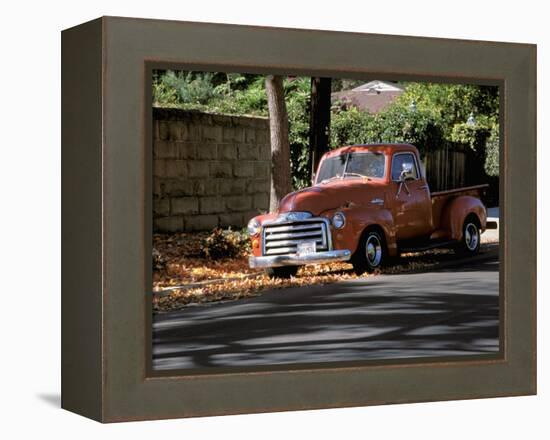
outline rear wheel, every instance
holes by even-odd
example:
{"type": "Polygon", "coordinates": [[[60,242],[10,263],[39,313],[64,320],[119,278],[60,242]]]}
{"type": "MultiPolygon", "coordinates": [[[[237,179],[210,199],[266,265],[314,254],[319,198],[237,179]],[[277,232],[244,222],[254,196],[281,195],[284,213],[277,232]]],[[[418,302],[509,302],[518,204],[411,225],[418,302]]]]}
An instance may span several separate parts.
{"type": "Polygon", "coordinates": [[[288,279],[288,278],[296,276],[298,268],[298,266],[284,266],[282,267],[275,267],[267,268],[267,274],[272,278],[281,278],[288,279]]]}
{"type": "Polygon", "coordinates": [[[463,231],[462,238],[459,244],[458,248],[460,253],[464,255],[474,255],[478,253],[480,248],[481,241],[481,237],[480,226],[479,221],[476,216],[471,215],[466,218],[463,225],[463,231]]]}
{"type": "Polygon", "coordinates": [[[366,232],[361,239],[359,246],[351,261],[356,274],[361,274],[365,272],[372,272],[381,267],[386,262],[386,250],[384,238],[382,234],[377,230],[373,229],[366,232]]]}

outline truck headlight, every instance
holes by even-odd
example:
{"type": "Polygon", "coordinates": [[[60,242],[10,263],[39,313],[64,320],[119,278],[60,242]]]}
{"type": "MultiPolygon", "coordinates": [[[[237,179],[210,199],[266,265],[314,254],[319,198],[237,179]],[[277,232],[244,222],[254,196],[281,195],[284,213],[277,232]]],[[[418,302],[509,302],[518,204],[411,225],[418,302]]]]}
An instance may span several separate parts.
{"type": "Polygon", "coordinates": [[[342,229],[345,225],[345,215],[341,212],[337,212],[333,215],[332,220],[332,222],[333,226],[337,229],[342,229]]]}
{"type": "Polygon", "coordinates": [[[261,225],[258,220],[257,220],[254,218],[249,221],[247,228],[249,235],[253,236],[259,233],[261,229],[261,225]]]}

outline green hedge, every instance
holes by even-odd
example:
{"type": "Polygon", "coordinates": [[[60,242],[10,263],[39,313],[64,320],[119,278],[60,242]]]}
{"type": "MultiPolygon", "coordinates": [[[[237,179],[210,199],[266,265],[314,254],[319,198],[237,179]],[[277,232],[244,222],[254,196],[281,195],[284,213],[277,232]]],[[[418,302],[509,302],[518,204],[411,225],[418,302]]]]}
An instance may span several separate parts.
{"type": "MultiPolygon", "coordinates": [[[[336,102],[331,113],[330,142],[332,147],[373,142],[407,142],[416,145],[422,153],[435,149],[445,144],[452,145],[460,144],[467,145],[485,158],[485,171],[490,176],[498,176],[498,88],[470,85],[407,83],[403,94],[391,105],[380,113],[372,114],[352,108],[340,108],[336,102]],[[475,117],[473,121],[467,122],[471,115],[475,117]]],[[[263,75],[186,72],[166,72],[157,72],[153,81],[153,100],[156,105],[170,106],[241,115],[268,115],[264,79],[263,75]]],[[[291,172],[294,188],[301,188],[310,184],[309,132],[310,78],[306,77],[286,78],[284,84],[287,108],[289,117],[289,133],[291,149],[291,172]]],[[[334,80],[333,86],[342,88],[342,80],[334,80]]]]}

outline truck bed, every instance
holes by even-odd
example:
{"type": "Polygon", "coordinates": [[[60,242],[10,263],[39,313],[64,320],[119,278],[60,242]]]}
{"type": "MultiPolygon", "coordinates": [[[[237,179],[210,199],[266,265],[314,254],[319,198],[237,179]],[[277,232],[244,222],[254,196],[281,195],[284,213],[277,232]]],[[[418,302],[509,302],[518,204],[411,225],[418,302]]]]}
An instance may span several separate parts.
{"type": "Polygon", "coordinates": [[[438,230],[440,222],[441,214],[447,203],[458,196],[462,196],[469,195],[477,198],[481,198],[482,193],[490,186],[486,184],[478,185],[442,191],[431,193],[432,207],[432,215],[434,227],[438,230]]]}
{"type": "Polygon", "coordinates": [[[436,192],[431,193],[432,200],[436,198],[442,198],[447,196],[466,195],[471,195],[479,198],[483,191],[490,186],[487,184],[481,184],[483,185],[478,185],[460,188],[442,191],[436,192]]]}

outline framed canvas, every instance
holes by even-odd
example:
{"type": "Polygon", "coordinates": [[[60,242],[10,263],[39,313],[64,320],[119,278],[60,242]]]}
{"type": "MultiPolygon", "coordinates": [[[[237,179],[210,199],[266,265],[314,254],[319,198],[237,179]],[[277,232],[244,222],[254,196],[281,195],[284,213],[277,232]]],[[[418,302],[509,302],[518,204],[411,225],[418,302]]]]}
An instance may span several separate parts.
{"type": "MultiPolygon", "coordinates": [[[[108,422],[444,400],[536,394],[536,45],[473,41],[107,17],[103,17],[62,32],[62,407],[102,422],[108,422]],[[417,83],[467,85],[489,89],[496,112],[492,122],[499,178],[494,180],[499,209],[498,247],[490,316],[492,340],[477,337],[476,343],[486,347],[475,351],[468,345],[462,354],[439,338],[438,349],[410,355],[369,357],[363,348],[352,356],[335,357],[333,349],[320,353],[320,339],[331,337],[331,320],[324,321],[307,356],[294,357],[284,349],[238,351],[251,342],[245,334],[262,330],[262,326],[242,327],[224,350],[209,352],[208,362],[193,353],[213,328],[203,324],[187,332],[181,329],[196,319],[215,321],[221,312],[199,316],[196,310],[222,310],[221,306],[187,307],[189,294],[172,294],[171,281],[158,282],[153,253],[166,241],[153,235],[160,231],[194,235],[197,230],[248,221],[254,208],[267,208],[263,190],[246,191],[248,186],[269,185],[269,146],[269,121],[263,116],[241,118],[184,108],[155,109],[161,83],[159,73],[174,72],[173,78],[189,83],[221,73],[242,74],[236,79],[247,82],[275,76],[288,79],[286,84],[314,84],[316,78],[345,79],[359,87],[367,80],[377,96],[387,87],[402,94],[403,84],[417,83]],[[158,190],[161,180],[188,174],[195,171],[191,192],[158,190]],[[191,139],[190,120],[196,121],[207,135],[191,139]],[[170,306],[153,291],[154,282],[170,293],[170,306]],[[175,304],[182,310],[166,319],[156,313],[175,304]],[[221,189],[240,180],[244,197],[221,189]],[[226,130],[236,152],[224,153],[226,130]],[[204,188],[209,178],[218,179],[212,195],[204,188]],[[232,197],[228,213],[215,209],[232,197]],[[161,329],[176,326],[178,331],[164,334],[161,329]],[[191,147],[198,158],[180,152],[191,147]],[[250,167],[241,170],[241,154],[250,167]]],[[[431,320],[431,332],[462,333],[466,324],[431,320]]],[[[383,154],[417,154],[414,149],[385,140],[383,154]]],[[[405,179],[412,165],[403,164],[404,180],[387,183],[399,188],[397,195],[411,195],[405,179]]],[[[370,297],[350,304],[373,317],[377,313],[370,297]]],[[[482,302],[470,302],[460,310],[466,317],[484,310],[482,302]]],[[[255,298],[221,304],[227,312],[235,304],[256,307],[255,298]]],[[[293,258],[317,252],[315,243],[307,242],[293,258]]],[[[356,332],[365,321],[346,322],[339,331],[356,332]]],[[[332,217],[325,222],[330,229],[353,219],[332,217]]],[[[427,173],[420,166],[420,156],[414,156],[416,179],[427,173]]],[[[484,295],[485,283],[468,285],[473,294],[484,295]]],[[[324,281],[308,287],[310,293],[326,292],[324,281]]],[[[264,253],[250,259],[252,268],[267,261],[264,253]]],[[[412,101],[408,111],[420,115],[423,103],[412,101]]],[[[471,113],[461,126],[468,130],[477,122],[471,113]]],[[[293,321],[295,337],[305,331],[301,322],[293,321]]],[[[468,187],[464,196],[474,200],[478,187],[468,187]]],[[[362,295],[368,286],[358,283],[353,294],[362,295]]],[[[230,337],[226,326],[215,338],[230,337]]],[[[266,293],[263,301],[274,301],[276,294],[266,293]]],[[[397,314],[404,304],[397,304],[388,314],[397,314]]],[[[337,176],[329,176],[314,183],[318,186],[337,176]]],[[[445,191],[432,191],[432,199],[442,196],[445,191]]],[[[177,88],[165,90],[168,101],[177,88]]],[[[334,295],[326,304],[328,311],[336,299],[334,295]]],[[[481,229],[491,223],[483,215],[481,229]]],[[[239,286],[230,299],[240,298],[239,286]]],[[[366,182],[378,178],[360,175],[366,182]]],[[[208,345],[221,342],[212,337],[208,345]]]]}

